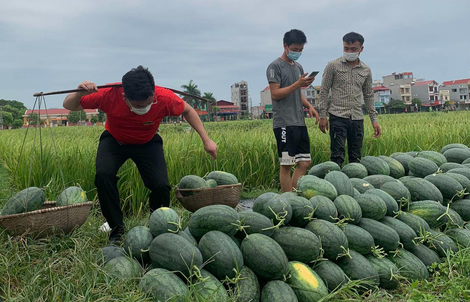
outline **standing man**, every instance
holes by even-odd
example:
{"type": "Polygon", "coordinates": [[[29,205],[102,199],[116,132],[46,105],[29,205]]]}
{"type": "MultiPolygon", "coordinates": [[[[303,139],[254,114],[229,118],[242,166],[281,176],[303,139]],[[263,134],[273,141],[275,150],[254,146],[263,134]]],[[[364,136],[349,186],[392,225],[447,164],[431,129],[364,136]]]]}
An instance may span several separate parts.
{"type": "Polygon", "coordinates": [[[310,142],[305,122],[304,113],[304,107],[307,108],[311,117],[315,116],[317,125],[319,119],[318,114],[314,108],[307,100],[301,91],[301,87],[308,87],[313,81],[315,77],[308,77],[300,64],[295,61],[298,60],[307,41],[305,34],[301,30],[294,29],[284,34],[283,43],[284,50],[281,56],[272,62],[267,69],[267,77],[269,84],[273,106],[273,126],[277,144],[278,154],[280,162],[280,181],[282,192],[292,191],[296,186],[298,178],[305,175],[311,163],[310,146],[310,142]],[[291,178],[291,170],[295,163],[297,166],[291,178]]]}
{"type": "Polygon", "coordinates": [[[157,133],[161,120],[167,116],[178,116],[182,114],[191,126],[197,131],[203,142],[205,150],[215,159],[217,152],[217,146],[208,136],[195,110],[172,92],[161,87],[155,86],[154,78],[148,69],[138,66],[125,74],[122,79],[122,87],[107,88],[98,90],[94,83],[86,81],[77,86],[85,91],[72,93],[67,96],[63,104],[64,108],[74,111],[85,109],[99,109],[107,114],[106,129],[100,138],[96,160],[96,169],[95,182],[102,212],[111,229],[110,238],[111,242],[119,241],[124,233],[123,215],[120,206],[120,199],[117,184],[118,179],[117,172],[127,159],[132,159],[136,164],[145,185],[151,192],[149,199],[150,212],[162,206],[168,207],[170,202],[170,188],[164,155],[162,138],[157,133]]]}
{"type": "Polygon", "coordinates": [[[350,32],[343,37],[343,56],[328,63],[325,69],[322,80],[319,105],[320,121],[320,129],[324,134],[329,128],[330,138],[331,160],[341,166],[345,159],[345,142],[348,141],[348,150],[349,162],[359,162],[361,158],[361,153],[364,131],[363,123],[362,100],[364,101],[374,129],[374,137],[378,138],[381,134],[381,129],[377,121],[377,112],[374,105],[371,70],[366,64],[359,59],[360,54],[363,50],[364,37],[356,32],[350,32]],[[331,101],[328,100],[330,91],[331,89],[331,101]],[[329,113],[329,127],[327,118],[329,113]]]}

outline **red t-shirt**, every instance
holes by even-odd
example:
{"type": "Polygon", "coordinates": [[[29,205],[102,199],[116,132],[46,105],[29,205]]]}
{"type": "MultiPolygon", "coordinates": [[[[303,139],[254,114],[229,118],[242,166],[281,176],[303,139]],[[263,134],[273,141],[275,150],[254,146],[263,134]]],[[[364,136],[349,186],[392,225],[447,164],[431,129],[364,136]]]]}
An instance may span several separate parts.
{"type": "Polygon", "coordinates": [[[185,102],[169,90],[161,87],[155,86],[154,101],[158,102],[151,106],[150,111],[143,115],[139,115],[131,111],[123,98],[123,87],[104,88],[95,93],[82,97],[80,102],[83,109],[99,109],[107,114],[107,118],[105,127],[115,139],[124,144],[144,144],[150,141],[157,132],[162,119],[168,116],[178,116],[182,114],[185,106],[185,102]]]}

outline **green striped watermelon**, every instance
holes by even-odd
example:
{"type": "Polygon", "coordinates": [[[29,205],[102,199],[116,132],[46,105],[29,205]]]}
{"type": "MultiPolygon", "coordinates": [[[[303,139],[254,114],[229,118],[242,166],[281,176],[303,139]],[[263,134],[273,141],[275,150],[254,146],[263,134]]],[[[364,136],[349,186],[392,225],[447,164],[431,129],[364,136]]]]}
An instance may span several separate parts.
{"type": "Polygon", "coordinates": [[[371,218],[377,220],[379,220],[383,218],[387,212],[387,206],[383,199],[375,195],[370,194],[366,193],[355,197],[356,201],[360,205],[362,212],[362,218],[371,218]]]}
{"type": "Polygon", "coordinates": [[[355,178],[351,178],[350,180],[356,190],[360,192],[362,194],[366,192],[366,191],[374,188],[375,187],[368,182],[363,179],[355,178]]]}
{"type": "Polygon", "coordinates": [[[285,197],[281,195],[276,193],[269,192],[261,195],[255,199],[253,207],[253,211],[261,214],[267,217],[272,220],[275,225],[283,221],[283,224],[287,224],[290,222],[292,215],[292,208],[290,204],[285,197]]]}
{"type": "Polygon", "coordinates": [[[116,278],[122,280],[137,278],[141,276],[143,270],[141,266],[135,259],[131,259],[123,256],[119,256],[110,260],[110,261],[105,264],[104,269],[111,277],[116,278]]]}
{"type": "Polygon", "coordinates": [[[398,253],[389,255],[388,259],[392,261],[396,266],[402,276],[408,279],[413,280],[423,280],[428,278],[429,274],[427,269],[423,262],[417,257],[410,252],[403,249],[399,249],[398,253]]]}
{"type": "Polygon", "coordinates": [[[149,249],[149,253],[153,264],[160,268],[164,268],[173,271],[179,271],[188,276],[189,276],[194,267],[192,266],[202,267],[203,261],[202,255],[198,248],[181,236],[170,233],[165,233],[156,237],[152,242],[149,249]]]}
{"type": "Polygon", "coordinates": [[[283,249],[289,261],[298,261],[306,263],[310,263],[314,261],[319,257],[321,246],[319,238],[313,233],[303,228],[293,227],[283,227],[276,230],[272,236],[272,237],[283,249]]]}
{"type": "Polygon", "coordinates": [[[366,167],[363,165],[359,163],[348,163],[340,170],[350,178],[357,178],[361,179],[369,175],[366,167]]]}
{"type": "Polygon", "coordinates": [[[178,228],[180,219],[177,213],[172,209],[168,207],[161,207],[151,213],[149,220],[149,227],[152,234],[155,237],[161,234],[170,232],[174,233],[178,232],[178,228]]]}
{"type": "Polygon", "coordinates": [[[241,250],[244,260],[244,264],[254,271],[258,276],[266,280],[280,280],[288,271],[288,260],[286,255],[282,248],[274,239],[262,234],[252,234],[244,239],[241,245],[241,250]]]}
{"type": "Polygon", "coordinates": [[[334,224],[325,220],[318,219],[310,222],[305,228],[310,231],[314,233],[320,240],[322,248],[324,251],[324,257],[331,260],[335,260],[343,253],[348,249],[348,241],[346,236],[340,228],[334,224]]]}
{"type": "Polygon", "coordinates": [[[410,161],[408,165],[409,167],[409,171],[415,176],[423,178],[429,175],[436,173],[438,170],[438,165],[434,162],[428,159],[420,157],[416,157],[410,161]]]}
{"type": "Polygon", "coordinates": [[[368,255],[366,258],[377,271],[380,279],[380,287],[386,289],[396,289],[399,284],[397,277],[399,274],[398,269],[394,263],[385,257],[381,258],[376,257],[372,255],[368,255]]]}
{"type": "Polygon", "coordinates": [[[256,233],[260,233],[271,237],[274,232],[273,226],[273,222],[267,217],[259,213],[250,211],[239,212],[240,221],[242,226],[244,226],[244,230],[240,230],[236,233],[236,237],[244,239],[246,235],[248,235],[256,233]]]}
{"type": "Polygon", "coordinates": [[[243,256],[239,248],[227,234],[219,231],[211,231],[207,233],[200,239],[198,247],[202,255],[204,263],[208,263],[203,267],[218,279],[223,280],[227,277],[230,278],[235,278],[236,272],[242,269],[244,265],[243,256]]]}
{"type": "Polygon", "coordinates": [[[446,145],[445,145],[441,150],[442,155],[445,152],[450,149],[455,148],[467,149],[468,147],[466,145],[459,143],[453,143],[446,145]]]}
{"type": "Polygon", "coordinates": [[[239,220],[239,215],[235,209],[225,205],[210,205],[199,209],[190,216],[188,227],[192,235],[198,240],[206,233],[213,230],[217,230],[225,233],[230,236],[234,235],[238,231],[236,226],[239,220]]]}
{"type": "Polygon", "coordinates": [[[333,262],[328,260],[322,260],[317,262],[313,269],[317,274],[323,281],[328,288],[329,291],[331,292],[339,288],[343,285],[347,283],[347,276],[339,266],[333,262]]]}
{"type": "Polygon", "coordinates": [[[371,234],[364,229],[358,226],[354,225],[346,224],[342,228],[348,240],[349,248],[363,255],[366,255],[370,253],[375,245],[374,239],[371,234]]]}
{"type": "Polygon", "coordinates": [[[194,295],[196,296],[196,300],[201,302],[212,301],[229,301],[229,296],[222,283],[213,275],[206,270],[202,269],[200,272],[200,276],[193,278],[194,290],[194,295]]]}
{"type": "Polygon", "coordinates": [[[350,249],[350,257],[346,256],[341,258],[338,262],[339,266],[351,280],[359,280],[363,281],[368,282],[371,287],[375,287],[379,285],[380,281],[379,276],[377,271],[367,259],[362,255],[350,249]]]}
{"type": "Polygon", "coordinates": [[[440,166],[447,162],[447,161],[446,157],[442,154],[438,152],[432,151],[420,151],[417,156],[420,157],[428,159],[436,163],[437,166],[440,166]]]}
{"type": "Polygon", "coordinates": [[[319,219],[328,220],[326,221],[336,222],[336,218],[338,217],[338,213],[335,204],[328,198],[324,196],[318,195],[320,196],[314,196],[314,197],[310,199],[310,202],[315,211],[314,213],[314,217],[319,219]]]}
{"type": "Polygon", "coordinates": [[[266,284],[263,288],[261,292],[261,302],[299,302],[292,288],[286,283],[282,281],[276,280],[275,281],[271,281],[266,284]]]}
{"type": "Polygon", "coordinates": [[[304,197],[308,199],[318,195],[321,195],[333,200],[337,197],[338,194],[335,187],[329,182],[323,179],[319,178],[313,178],[313,177],[302,181],[298,186],[297,191],[304,197]]]}
{"type": "Polygon", "coordinates": [[[405,223],[395,218],[387,216],[385,216],[380,222],[389,227],[395,230],[399,236],[400,240],[400,241],[403,245],[405,249],[409,250],[415,247],[415,239],[417,236],[416,232],[409,226],[405,223]]]}
{"type": "Polygon", "coordinates": [[[320,178],[324,178],[326,174],[332,171],[340,171],[341,169],[337,163],[331,161],[327,161],[316,165],[311,168],[308,173],[308,175],[312,175],[320,178]]]}
{"type": "Polygon", "coordinates": [[[235,285],[235,289],[236,299],[237,302],[246,302],[259,301],[261,293],[260,292],[260,285],[257,277],[255,273],[251,269],[246,266],[244,266],[240,273],[240,277],[235,285]]]}
{"type": "Polygon", "coordinates": [[[378,221],[371,219],[367,218],[363,218],[358,226],[364,229],[371,234],[374,239],[375,244],[383,248],[387,252],[396,250],[399,246],[400,238],[397,232],[392,228],[378,221]]]}
{"type": "Polygon", "coordinates": [[[356,200],[352,197],[345,195],[340,195],[335,199],[334,204],[338,212],[338,217],[341,219],[347,219],[347,223],[357,224],[362,218],[362,211],[360,206],[356,200]]]}
{"type": "Polygon", "coordinates": [[[139,287],[142,291],[146,293],[151,294],[155,301],[169,301],[182,302],[189,297],[189,291],[188,287],[177,275],[170,271],[162,268],[156,268],[147,272],[143,277],[140,282],[139,287]]]}
{"type": "Polygon", "coordinates": [[[377,157],[370,156],[366,156],[361,159],[360,163],[365,166],[368,171],[369,176],[370,175],[390,175],[390,168],[388,164],[382,159],[377,157]]]}
{"type": "Polygon", "coordinates": [[[395,159],[391,157],[383,156],[379,156],[379,158],[385,161],[388,165],[390,169],[390,176],[397,179],[406,175],[405,169],[401,163],[395,159]]]}
{"type": "Polygon", "coordinates": [[[313,302],[318,301],[325,297],[328,293],[328,289],[321,278],[307,265],[303,263],[296,261],[290,261],[289,264],[289,276],[286,281],[292,288],[299,302],[313,302]]]}
{"type": "Polygon", "coordinates": [[[437,228],[445,224],[448,220],[448,216],[444,215],[446,212],[446,207],[435,201],[429,200],[425,200],[423,201],[419,201],[410,203],[409,208],[409,213],[413,214],[420,217],[426,221],[431,228],[437,228]]]}
{"type": "Polygon", "coordinates": [[[327,174],[326,174],[324,179],[332,184],[335,188],[337,192],[337,195],[345,195],[354,196],[354,188],[348,176],[342,172],[338,171],[332,171],[327,174]]]}

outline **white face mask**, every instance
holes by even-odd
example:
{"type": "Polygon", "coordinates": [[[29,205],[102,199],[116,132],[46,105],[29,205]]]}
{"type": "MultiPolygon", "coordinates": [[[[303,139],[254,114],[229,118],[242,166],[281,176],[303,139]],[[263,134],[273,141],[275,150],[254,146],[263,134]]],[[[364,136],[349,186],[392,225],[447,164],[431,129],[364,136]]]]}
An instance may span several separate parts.
{"type": "Polygon", "coordinates": [[[155,102],[150,104],[146,107],[142,108],[136,108],[132,106],[128,101],[128,104],[129,106],[131,111],[139,115],[144,115],[150,111],[152,105],[156,104],[156,100],[155,102]]]}
{"type": "Polygon", "coordinates": [[[354,61],[358,59],[359,57],[359,52],[355,53],[348,53],[344,52],[343,57],[346,59],[344,60],[350,61],[354,61]]]}

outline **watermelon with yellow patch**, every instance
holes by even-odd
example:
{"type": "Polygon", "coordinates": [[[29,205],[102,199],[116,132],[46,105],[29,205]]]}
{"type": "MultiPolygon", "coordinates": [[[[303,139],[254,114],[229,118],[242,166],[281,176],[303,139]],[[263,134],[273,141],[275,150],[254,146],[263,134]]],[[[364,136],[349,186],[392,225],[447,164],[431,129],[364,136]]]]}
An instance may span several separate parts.
{"type": "Polygon", "coordinates": [[[78,187],[74,186],[70,187],[69,187],[62,191],[62,193],[58,196],[56,204],[58,206],[63,206],[76,204],[85,202],[89,201],[87,199],[86,192],[82,189],[78,187]]]}
{"type": "Polygon", "coordinates": [[[286,282],[291,286],[299,302],[312,302],[319,301],[328,294],[328,289],[323,281],[314,270],[313,270],[307,265],[303,263],[295,261],[291,261],[289,264],[289,272],[288,277],[286,282]]]}

